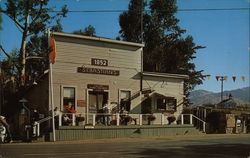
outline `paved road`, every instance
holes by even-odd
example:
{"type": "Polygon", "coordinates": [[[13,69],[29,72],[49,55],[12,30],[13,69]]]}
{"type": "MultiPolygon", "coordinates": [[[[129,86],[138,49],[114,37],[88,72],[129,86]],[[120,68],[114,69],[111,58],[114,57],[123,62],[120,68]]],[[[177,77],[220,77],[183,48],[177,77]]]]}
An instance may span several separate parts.
{"type": "Polygon", "coordinates": [[[61,142],[31,143],[22,143],[4,144],[0,146],[0,158],[17,158],[21,157],[34,158],[80,158],[84,157],[97,158],[111,158],[134,157],[140,157],[169,158],[182,157],[217,158],[250,158],[250,135],[207,135],[205,136],[185,136],[144,138],[114,139],[89,140],[61,142]]]}

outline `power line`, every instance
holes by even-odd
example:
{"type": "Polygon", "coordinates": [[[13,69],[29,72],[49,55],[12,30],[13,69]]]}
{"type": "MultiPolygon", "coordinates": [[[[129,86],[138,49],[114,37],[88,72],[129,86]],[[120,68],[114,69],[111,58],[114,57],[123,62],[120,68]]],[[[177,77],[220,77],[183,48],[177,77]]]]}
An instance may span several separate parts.
{"type": "MultiPolygon", "coordinates": [[[[180,11],[178,12],[195,11],[237,11],[246,10],[250,10],[250,8],[209,8],[205,9],[178,9],[177,12],[180,11]]],[[[128,10],[70,10],[67,12],[72,13],[109,13],[126,12],[130,10],[128,10]]],[[[167,10],[160,10],[160,12],[165,12],[169,10],[167,10]]],[[[150,12],[150,10],[144,10],[144,12],[150,12]]],[[[62,12],[60,11],[49,11],[52,12],[62,12]]],[[[141,12],[136,10],[135,10],[137,12],[141,12]]]]}

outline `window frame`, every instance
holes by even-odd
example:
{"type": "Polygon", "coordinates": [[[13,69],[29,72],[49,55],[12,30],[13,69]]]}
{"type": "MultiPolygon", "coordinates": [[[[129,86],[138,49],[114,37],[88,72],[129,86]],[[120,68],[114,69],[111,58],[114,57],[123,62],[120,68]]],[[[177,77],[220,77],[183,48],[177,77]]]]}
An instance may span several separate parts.
{"type": "Polygon", "coordinates": [[[130,107],[128,112],[130,112],[132,108],[132,99],[131,101],[132,94],[132,90],[130,89],[119,89],[118,92],[118,98],[119,108],[120,111],[121,107],[121,97],[122,91],[126,91],[130,92],[130,107]]]}
{"type": "Polygon", "coordinates": [[[61,85],[61,103],[60,110],[64,111],[64,107],[63,102],[64,104],[64,88],[74,88],[75,92],[75,100],[74,98],[75,104],[75,109],[77,112],[77,86],[73,85],[61,85]]]}

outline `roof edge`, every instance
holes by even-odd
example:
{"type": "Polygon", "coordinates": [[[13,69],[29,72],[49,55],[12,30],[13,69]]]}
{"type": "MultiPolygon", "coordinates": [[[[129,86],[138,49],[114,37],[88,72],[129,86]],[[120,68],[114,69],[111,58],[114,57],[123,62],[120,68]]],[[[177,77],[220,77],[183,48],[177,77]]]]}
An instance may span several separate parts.
{"type": "Polygon", "coordinates": [[[144,44],[136,43],[132,42],[122,41],[110,39],[99,37],[95,37],[80,35],[67,33],[55,32],[51,32],[51,34],[57,36],[61,36],[73,38],[86,39],[90,40],[99,41],[111,43],[118,44],[127,45],[137,47],[144,47],[144,44]]]}
{"type": "Polygon", "coordinates": [[[189,76],[188,75],[178,74],[165,73],[151,72],[141,72],[141,75],[144,76],[160,77],[169,78],[185,79],[189,79],[189,76]]]}

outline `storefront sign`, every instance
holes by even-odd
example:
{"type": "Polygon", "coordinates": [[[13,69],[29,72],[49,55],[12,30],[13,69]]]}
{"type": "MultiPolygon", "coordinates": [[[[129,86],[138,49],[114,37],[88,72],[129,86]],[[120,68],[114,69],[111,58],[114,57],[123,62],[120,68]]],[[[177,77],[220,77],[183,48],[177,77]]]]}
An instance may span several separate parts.
{"type": "Polygon", "coordinates": [[[98,91],[109,90],[109,86],[108,85],[104,85],[92,84],[88,84],[87,87],[88,89],[92,89],[98,91]]]}
{"type": "Polygon", "coordinates": [[[103,59],[92,58],[91,61],[92,66],[93,65],[102,66],[108,66],[108,60],[104,59],[103,59]]]}
{"type": "Polygon", "coordinates": [[[120,71],[118,70],[103,69],[95,68],[79,67],[77,68],[77,72],[82,73],[89,73],[96,74],[109,75],[118,76],[120,75],[120,71]]]}
{"type": "Polygon", "coordinates": [[[77,100],[77,107],[85,107],[86,105],[86,104],[85,100],[77,100]]]}

